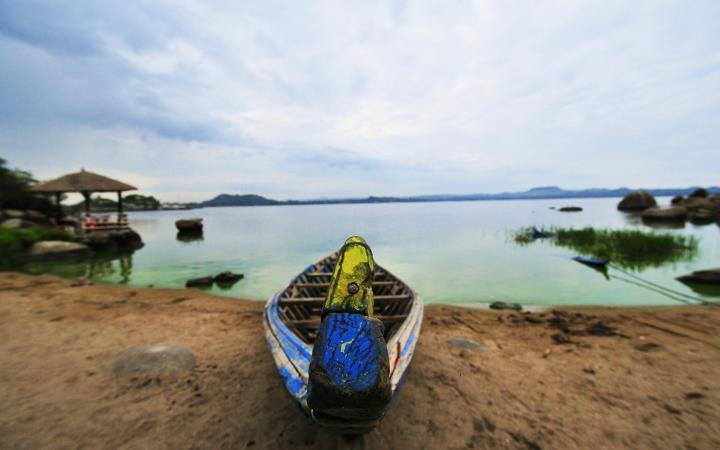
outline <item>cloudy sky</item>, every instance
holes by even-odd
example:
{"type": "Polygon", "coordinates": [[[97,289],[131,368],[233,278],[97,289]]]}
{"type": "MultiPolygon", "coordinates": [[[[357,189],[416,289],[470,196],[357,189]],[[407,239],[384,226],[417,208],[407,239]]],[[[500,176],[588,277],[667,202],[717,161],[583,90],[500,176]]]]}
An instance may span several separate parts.
{"type": "Polygon", "coordinates": [[[484,1],[194,1],[0,0],[0,157],[45,179],[84,168],[127,181],[166,200],[202,200],[220,193],[256,193],[275,198],[296,198],[516,191],[543,184],[570,188],[605,187],[667,187],[720,184],[720,4],[719,0],[484,1]]]}

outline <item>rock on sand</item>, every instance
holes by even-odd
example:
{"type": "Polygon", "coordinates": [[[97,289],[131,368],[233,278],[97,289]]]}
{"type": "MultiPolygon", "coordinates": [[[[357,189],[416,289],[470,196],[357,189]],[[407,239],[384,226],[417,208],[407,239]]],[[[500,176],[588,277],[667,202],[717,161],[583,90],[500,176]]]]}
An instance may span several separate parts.
{"type": "Polygon", "coordinates": [[[85,245],[80,243],[64,241],[41,241],[34,244],[30,250],[29,255],[32,258],[68,257],[84,256],[90,253],[90,249],[85,245]]]}
{"type": "Polygon", "coordinates": [[[113,366],[113,371],[117,373],[127,374],[136,373],[166,373],[186,371],[194,369],[196,365],[195,359],[191,352],[185,347],[180,345],[163,344],[143,347],[136,347],[128,350],[120,354],[115,360],[113,366]]]}

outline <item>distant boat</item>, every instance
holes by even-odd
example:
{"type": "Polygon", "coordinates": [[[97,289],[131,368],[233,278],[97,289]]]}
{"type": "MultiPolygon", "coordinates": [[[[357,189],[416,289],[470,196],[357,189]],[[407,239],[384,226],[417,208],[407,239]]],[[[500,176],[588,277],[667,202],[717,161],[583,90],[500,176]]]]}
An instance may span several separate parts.
{"type": "Polygon", "coordinates": [[[587,257],[577,256],[572,258],[573,260],[586,265],[599,268],[602,267],[606,267],[610,260],[604,259],[589,258],[587,257]]]}
{"type": "Polygon", "coordinates": [[[327,298],[331,284],[335,293],[347,288],[345,301],[358,292],[357,285],[338,283],[339,279],[349,272],[341,271],[334,277],[334,271],[339,258],[348,245],[364,245],[373,261],[368,246],[359,238],[350,238],[340,250],[309,266],[267,302],[264,314],[265,333],[277,367],[288,391],[304,412],[321,425],[337,429],[344,433],[359,434],[369,431],[378,424],[389,402],[398,392],[410,363],[419,334],[423,315],[423,304],[419,296],[406,284],[381,266],[364,262],[356,264],[370,268],[373,296],[363,294],[362,301],[370,297],[369,313],[346,313],[347,309],[338,312],[327,298]],[[319,368],[318,353],[329,359],[328,365],[319,368]],[[389,369],[389,378],[380,374],[389,369]],[[380,319],[382,327],[373,319],[380,319]],[[324,369],[322,377],[316,374],[324,369]],[[379,342],[382,347],[372,346],[379,342]]]}

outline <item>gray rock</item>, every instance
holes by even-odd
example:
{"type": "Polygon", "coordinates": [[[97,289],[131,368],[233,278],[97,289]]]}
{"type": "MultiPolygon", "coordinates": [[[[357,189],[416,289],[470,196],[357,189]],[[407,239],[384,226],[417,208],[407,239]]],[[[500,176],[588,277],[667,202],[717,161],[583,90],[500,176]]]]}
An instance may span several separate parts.
{"type": "Polygon", "coordinates": [[[698,198],[705,198],[709,197],[709,192],[704,188],[698,188],[692,192],[689,196],[689,197],[698,198]]]}
{"type": "Polygon", "coordinates": [[[24,217],[24,212],[19,210],[9,209],[5,209],[3,212],[3,217],[11,219],[20,219],[24,217]]]}
{"type": "Polygon", "coordinates": [[[244,278],[244,274],[237,274],[231,271],[226,271],[221,273],[214,276],[213,280],[217,283],[230,283],[238,281],[243,278],[244,278]]]}
{"type": "Polygon", "coordinates": [[[468,339],[448,339],[447,342],[448,345],[459,348],[473,350],[473,351],[484,352],[486,351],[486,347],[482,344],[476,341],[468,339]]]}
{"type": "Polygon", "coordinates": [[[48,217],[44,214],[38,211],[34,210],[26,210],[24,214],[24,218],[25,218],[32,221],[46,221],[48,217]]]}
{"type": "Polygon", "coordinates": [[[716,212],[717,211],[703,208],[698,208],[696,209],[688,210],[688,219],[691,223],[699,225],[709,224],[714,222],[716,218],[716,212]]]}
{"type": "Polygon", "coordinates": [[[654,197],[646,191],[639,190],[630,193],[624,197],[622,201],[618,204],[617,208],[622,211],[641,211],[656,206],[657,203],[654,197]]]}
{"type": "Polygon", "coordinates": [[[687,217],[687,209],[682,206],[672,206],[668,207],[655,207],[645,210],[642,214],[642,221],[684,221],[687,217]]]}
{"type": "Polygon", "coordinates": [[[85,256],[90,253],[90,249],[85,245],[77,242],[59,241],[41,241],[35,243],[30,250],[29,257],[34,258],[55,258],[85,256]]]}
{"type": "Polygon", "coordinates": [[[496,302],[494,302],[489,305],[490,310],[491,309],[500,310],[511,310],[520,311],[522,310],[522,306],[520,304],[516,303],[496,302]]]}
{"type": "Polygon", "coordinates": [[[563,212],[578,212],[583,211],[583,208],[576,206],[565,206],[567,207],[562,207],[558,209],[558,211],[563,212]]]}
{"type": "Polygon", "coordinates": [[[111,251],[132,249],[136,249],[140,248],[144,245],[139,234],[130,228],[124,230],[92,233],[83,238],[82,242],[94,250],[105,251],[111,251]]]}
{"type": "Polygon", "coordinates": [[[194,369],[196,365],[195,359],[191,352],[185,347],[180,345],[166,344],[160,344],[151,346],[137,347],[128,350],[120,354],[115,360],[113,366],[113,372],[121,374],[148,373],[154,374],[188,371],[194,369]]]}
{"type": "Polygon", "coordinates": [[[31,222],[24,219],[18,218],[14,218],[3,221],[1,225],[6,228],[16,229],[25,228],[30,228],[36,225],[31,222]]]}
{"type": "Polygon", "coordinates": [[[176,227],[180,231],[199,231],[203,229],[202,218],[189,218],[185,219],[180,219],[175,222],[176,227]]]}
{"type": "Polygon", "coordinates": [[[684,203],[685,199],[683,196],[677,195],[679,196],[674,196],[671,200],[671,205],[681,205],[684,203]]]}
{"type": "Polygon", "coordinates": [[[187,280],[185,286],[186,288],[195,287],[208,287],[212,285],[214,281],[212,276],[205,277],[201,277],[187,280]]]}
{"type": "Polygon", "coordinates": [[[713,269],[705,270],[695,271],[691,274],[686,275],[676,278],[680,281],[686,283],[695,283],[710,284],[720,286],[720,268],[713,269]]]}

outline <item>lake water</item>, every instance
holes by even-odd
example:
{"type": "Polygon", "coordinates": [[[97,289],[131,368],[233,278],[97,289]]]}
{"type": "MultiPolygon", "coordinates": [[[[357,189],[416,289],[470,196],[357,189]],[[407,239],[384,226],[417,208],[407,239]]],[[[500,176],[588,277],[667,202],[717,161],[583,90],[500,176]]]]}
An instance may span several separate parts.
{"type": "MultiPolygon", "coordinates": [[[[226,291],[213,286],[209,291],[225,295],[263,300],[282,287],[309,264],[337,249],[349,235],[362,235],[373,249],[376,261],[411,285],[427,303],[484,304],[496,301],[517,302],[526,305],[646,305],[677,304],[675,300],[633,283],[627,275],[610,268],[610,280],[596,271],[571,260],[576,253],[542,241],[521,247],[513,241],[514,232],[521,227],[538,226],[633,228],[650,229],[642,225],[637,217],[618,212],[616,206],[619,198],[601,199],[495,201],[209,208],[191,211],[159,211],[130,213],[130,225],[144,238],[145,247],[124,258],[92,264],[35,265],[28,268],[33,272],[51,272],[71,277],[89,274],[98,281],[131,285],[179,288],[190,278],[210,275],[227,270],[245,273],[245,278],[226,291]],[[184,242],[176,238],[175,219],[196,216],[204,218],[204,236],[202,240],[184,242]],[[580,205],[585,211],[577,213],[564,213],[548,208],[569,205],[580,205]]],[[[694,270],[720,267],[720,232],[717,225],[695,226],[688,223],[683,229],[652,231],[693,235],[699,239],[699,252],[691,261],[669,264],[634,272],[636,276],[688,295],[701,296],[673,278],[694,270]]],[[[712,292],[702,298],[719,300],[712,292]]],[[[659,199],[659,203],[668,204],[670,199],[659,199]]]]}

